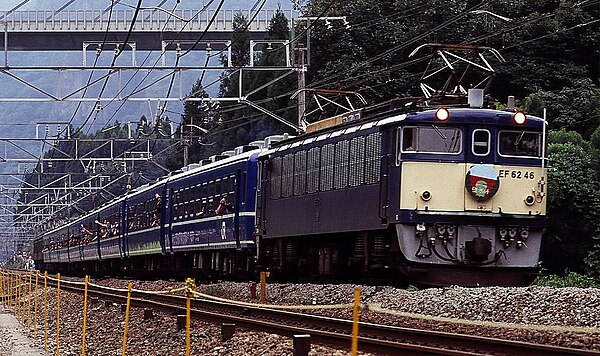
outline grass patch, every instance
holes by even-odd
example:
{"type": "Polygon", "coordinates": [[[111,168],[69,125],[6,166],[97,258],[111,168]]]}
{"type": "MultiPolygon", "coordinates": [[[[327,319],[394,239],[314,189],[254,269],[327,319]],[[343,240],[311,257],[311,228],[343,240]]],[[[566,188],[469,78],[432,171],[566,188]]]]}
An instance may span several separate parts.
{"type": "Polygon", "coordinates": [[[562,287],[592,288],[599,288],[600,284],[594,279],[590,277],[576,273],[577,272],[571,272],[563,276],[554,275],[537,277],[534,281],[532,285],[536,286],[553,287],[561,288],[562,287]]]}

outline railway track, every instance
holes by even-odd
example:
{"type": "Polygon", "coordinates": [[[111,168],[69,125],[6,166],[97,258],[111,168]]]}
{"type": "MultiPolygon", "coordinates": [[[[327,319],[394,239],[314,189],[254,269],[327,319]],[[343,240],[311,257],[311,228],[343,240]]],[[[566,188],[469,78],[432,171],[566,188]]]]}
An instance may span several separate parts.
{"type": "MultiPolygon", "coordinates": [[[[484,354],[505,355],[527,354],[532,355],[598,355],[596,351],[546,345],[477,336],[416,329],[362,322],[359,325],[359,347],[361,351],[385,354],[412,353],[438,355],[480,355],[484,354]]],[[[347,348],[351,343],[352,321],[348,320],[268,308],[234,304],[205,299],[191,298],[191,317],[218,323],[234,323],[237,327],[289,336],[300,334],[310,334],[312,342],[337,347],[347,348]]],[[[185,314],[186,298],[182,296],[158,294],[133,290],[130,304],[135,307],[155,309],[174,314],[185,314]]],[[[126,302],[127,292],[110,288],[90,285],[88,289],[88,295],[122,304],[126,302]]],[[[83,294],[83,286],[79,283],[61,281],[61,289],[83,294]]],[[[54,282],[50,282],[50,286],[56,286],[54,282]]]]}

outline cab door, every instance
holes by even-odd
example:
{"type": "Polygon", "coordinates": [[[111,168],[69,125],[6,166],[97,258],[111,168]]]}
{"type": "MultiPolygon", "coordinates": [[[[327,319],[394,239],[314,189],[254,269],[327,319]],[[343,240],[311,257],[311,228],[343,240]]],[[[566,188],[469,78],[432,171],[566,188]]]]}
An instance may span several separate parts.
{"type": "Polygon", "coordinates": [[[476,211],[489,212],[495,210],[494,197],[500,187],[500,182],[497,169],[493,163],[494,152],[492,152],[492,132],[484,128],[470,128],[467,143],[467,161],[464,174],[465,179],[464,184],[464,194],[465,210],[470,211],[476,211]]]}

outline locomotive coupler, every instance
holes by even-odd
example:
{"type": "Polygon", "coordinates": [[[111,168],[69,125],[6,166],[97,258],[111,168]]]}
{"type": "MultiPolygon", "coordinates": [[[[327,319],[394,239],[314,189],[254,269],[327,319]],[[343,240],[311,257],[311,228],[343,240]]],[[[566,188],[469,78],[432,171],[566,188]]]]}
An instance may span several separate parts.
{"type": "Polygon", "coordinates": [[[467,259],[472,261],[479,262],[485,261],[488,257],[492,251],[492,242],[484,238],[479,237],[475,237],[473,240],[465,242],[465,252],[467,259]]]}

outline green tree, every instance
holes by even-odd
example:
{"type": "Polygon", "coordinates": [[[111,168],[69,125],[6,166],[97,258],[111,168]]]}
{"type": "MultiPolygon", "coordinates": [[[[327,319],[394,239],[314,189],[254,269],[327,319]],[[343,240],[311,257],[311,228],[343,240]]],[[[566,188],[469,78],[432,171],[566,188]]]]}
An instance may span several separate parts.
{"type": "MultiPolygon", "coordinates": [[[[211,153],[209,149],[210,143],[206,141],[209,134],[219,128],[219,114],[216,102],[206,101],[194,101],[190,100],[185,102],[184,107],[184,113],[174,135],[176,139],[172,148],[164,160],[165,166],[173,171],[183,167],[184,148],[187,147],[188,163],[197,163],[202,159],[208,157],[211,153]]],[[[192,88],[188,96],[192,98],[210,98],[202,86],[199,78],[192,88]]]]}
{"type": "Polygon", "coordinates": [[[577,131],[585,137],[589,138],[594,130],[600,125],[600,89],[589,79],[574,80],[574,87],[565,87],[557,91],[540,90],[527,96],[524,101],[524,106],[527,112],[541,116],[546,107],[548,120],[551,126],[556,129],[563,128],[577,131]]]}
{"type": "MultiPolygon", "coordinates": [[[[295,108],[295,101],[290,99],[292,92],[297,86],[297,78],[294,74],[275,80],[284,72],[280,71],[255,71],[250,74],[250,84],[247,90],[254,91],[249,99],[257,102],[266,109],[276,114],[289,122],[296,122],[297,112],[295,108]],[[256,89],[264,87],[260,90],[256,89]]],[[[275,13],[269,24],[266,41],[272,40],[277,42],[263,44],[261,50],[255,60],[255,67],[286,67],[286,56],[288,48],[281,43],[281,41],[289,40],[290,30],[288,24],[288,20],[279,8],[275,13]]],[[[265,114],[258,114],[255,110],[253,116],[256,116],[256,121],[248,127],[247,142],[274,134],[280,134],[286,132],[291,133],[290,127],[265,114]]]]}
{"type": "Polygon", "coordinates": [[[589,144],[582,139],[579,134],[565,131],[560,131],[549,136],[550,143],[548,149],[548,155],[550,163],[548,177],[548,196],[547,229],[542,246],[542,259],[544,266],[554,273],[562,273],[565,269],[580,272],[585,269],[585,258],[594,244],[594,238],[600,230],[600,193],[598,189],[600,185],[592,165],[592,156],[588,148],[589,144]]]}
{"type": "MultiPolygon", "coordinates": [[[[288,127],[265,114],[243,104],[227,102],[222,104],[219,111],[221,123],[217,130],[210,135],[214,140],[214,144],[207,149],[214,153],[225,151],[275,133],[290,131],[288,127]]],[[[285,118],[292,120],[295,115],[294,111],[288,109],[292,105],[289,99],[291,95],[290,88],[296,88],[294,79],[289,76],[283,80],[273,81],[283,72],[279,71],[255,71],[243,71],[242,82],[242,93],[252,93],[248,99],[285,118]]],[[[240,43],[245,40],[245,47],[239,47],[232,59],[234,66],[238,67],[248,65],[250,60],[248,49],[249,49],[249,38],[247,26],[247,20],[242,14],[236,14],[234,24],[233,43],[240,43]]],[[[254,59],[255,67],[278,66],[283,67],[285,63],[286,48],[276,42],[256,48],[257,53],[254,59]]],[[[278,10],[270,21],[268,33],[265,40],[283,41],[289,39],[289,31],[288,22],[282,11],[278,10]]],[[[223,98],[229,98],[238,97],[240,77],[237,69],[227,71],[222,74],[219,96],[223,98]]],[[[224,65],[226,60],[222,59],[224,65]]]]}

